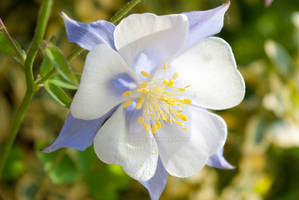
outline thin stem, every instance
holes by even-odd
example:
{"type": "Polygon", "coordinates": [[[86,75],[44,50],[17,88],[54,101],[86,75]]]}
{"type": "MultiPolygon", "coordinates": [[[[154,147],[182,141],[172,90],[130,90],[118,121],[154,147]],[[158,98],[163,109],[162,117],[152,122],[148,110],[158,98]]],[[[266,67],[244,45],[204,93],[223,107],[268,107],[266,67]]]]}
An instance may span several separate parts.
{"type": "MultiPolygon", "coordinates": [[[[2,155],[0,159],[0,177],[1,179],[2,172],[9,153],[13,144],[22,122],[24,118],[25,114],[36,91],[37,85],[42,83],[46,81],[54,72],[55,74],[55,69],[51,70],[45,78],[41,79],[36,82],[34,80],[32,69],[33,63],[35,59],[37,53],[44,37],[45,32],[53,1],[54,0],[44,0],[40,9],[39,17],[38,19],[34,37],[30,47],[28,51],[28,54],[24,64],[25,70],[27,89],[25,96],[20,107],[17,112],[13,122],[12,127],[9,133],[2,155]]],[[[116,23],[130,11],[136,5],[142,1],[140,0],[132,0],[121,10],[114,15],[110,20],[112,23],[116,23]]],[[[84,50],[81,48],[77,48],[68,58],[69,61],[82,52],[84,50]]]]}
{"type": "Polygon", "coordinates": [[[35,87],[32,69],[32,66],[39,48],[44,36],[48,20],[52,6],[53,0],[44,0],[41,6],[37,23],[37,25],[31,46],[29,48],[28,55],[26,59],[24,64],[26,81],[27,87],[26,93],[23,100],[21,105],[18,110],[13,121],[8,137],[6,141],[0,162],[0,177],[1,179],[2,172],[9,153],[13,144],[22,122],[24,118],[26,112],[35,93],[35,87]]]}
{"type": "Polygon", "coordinates": [[[0,24],[3,30],[6,37],[7,38],[14,49],[17,55],[17,57],[18,61],[22,64],[24,64],[25,58],[26,57],[19,49],[15,43],[15,42],[9,33],[4,23],[0,17],[0,24]]]}
{"type": "Polygon", "coordinates": [[[84,49],[80,47],[76,48],[67,58],[68,61],[70,61],[74,58],[81,54],[85,49],[84,49]]]}
{"type": "Polygon", "coordinates": [[[66,153],[65,149],[62,149],[58,154],[54,160],[50,165],[49,170],[46,171],[44,176],[41,178],[38,184],[41,187],[38,187],[38,189],[35,193],[32,198],[33,200],[37,200],[42,199],[41,193],[42,191],[41,189],[44,187],[48,176],[45,175],[49,175],[55,168],[59,163],[65,154],[66,153]]]}
{"type": "MultiPolygon", "coordinates": [[[[35,85],[37,86],[37,90],[40,89],[40,85],[42,84],[49,79],[52,75],[56,73],[56,72],[55,68],[51,68],[53,69],[51,70],[43,77],[35,81],[35,85]]],[[[85,49],[84,49],[80,47],[76,49],[67,57],[67,59],[69,62],[74,58],[81,54],[85,49]]]]}
{"type": "Polygon", "coordinates": [[[35,84],[37,88],[36,87],[36,91],[40,89],[41,86],[39,85],[41,85],[48,80],[51,76],[55,74],[56,72],[55,68],[52,68],[46,75],[35,81],[35,84]]]}
{"type": "Polygon", "coordinates": [[[121,19],[132,9],[139,3],[143,0],[131,0],[131,1],[126,4],[128,5],[126,5],[113,16],[110,20],[111,22],[115,24],[116,23],[121,19]]]}
{"type": "Polygon", "coordinates": [[[0,177],[1,179],[2,172],[9,153],[10,151],[17,134],[26,112],[29,106],[31,101],[34,94],[34,92],[31,92],[27,90],[27,91],[21,105],[18,110],[16,114],[9,133],[7,138],[6,141],[3,152],[1,152],[2,156],[0,159],[0,177]]]}
{"type": "Polygon", "coordinates": [[[43,40],[47,24],[51,9],[53,1],[54,0],[44,0],[41,6],[38,19],[34,37],[30,47],[29,48],[27,57],[25,61],[24,68],[25,66],[25,73],[27,86],[27,90],[34,90],[34,79],[32,71],[33,62],[34,62],[36,55],[43,40]]]}

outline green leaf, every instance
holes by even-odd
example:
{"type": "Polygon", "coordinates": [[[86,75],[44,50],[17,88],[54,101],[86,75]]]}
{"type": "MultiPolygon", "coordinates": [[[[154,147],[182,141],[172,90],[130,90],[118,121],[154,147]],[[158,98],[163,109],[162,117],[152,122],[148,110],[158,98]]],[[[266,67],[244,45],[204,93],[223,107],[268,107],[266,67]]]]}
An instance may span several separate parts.
{"type": "Polygon", "coordinates": [[[97,156],[94,151],[94,148],[91,146],[84,151],[77,151],[76,154],[76,158],[78,165],[78,167],[79,171],[84,172],[88,172],[93,168],[95,164],[99,162],[99,160],[97,156]]]}
{"type": "Polygon", "coordinates": [[[101,199],[103,198],[111,200],[115,200],[119,199],[119,192],[128,188],[129,182],[129,178],[122,170],[120,166],[112,165],[114,166],[108,165],[110,166],[106,165],[105,166],[93,168],[92,170],[88,171],[84,177],[84,181],[88,187],[92,195],[96,198],[101,199]],[[115,169],[113,168],[117,168],[118,172],[117,173],[115,169]]]}
{"type": "Polygon", "coordinates": [[[76,84],[78,83],[78,82],[75,75],[72,72],[67,60],[64,56],[60,50],[60,49],[53,45],[49,45],[45,48],[45,52],[52,64],[56,69],[59,74],[65,79],[76,84]]]}
{"type": "Polygon", "coordinates": [[[45,88],[48,93],[50,94],[53,99],[62,105],[68,108],[70,106],[72,99],[66,94],[64,90],[59,87],[55,85],[50,82],[47,81],[45,84],[45,88]]]}
{"type": "Polygon", "coordinates": [[[50,60],[47,56],[44,56],[40,69],[40,76],[43,77],[50,72],[53,68],[53,66],[50,60]]]}
{"type": "Polygon", "coordinates": [[[37,152],[37,154],[40,160],[44,163],[44,167],[45,171],[49,173],[49,176],[53,183],[58,184],[62,184],[73,183],[76,179],[77,170],[75,164],[71,159],[65,152],[66,151],[58,151],[51,153],[47,153],[37,152]]]}
{"type": "Polygon", "coordinates": [[[78,87],[74,84],[67,81],[59,75],[55,75],[55,76],[52,77],[54,78],[49,79],[49,82],[59,87],[68,89],[73,90],[77,90],[78,87]]]}
{"type": "MultiPolygon", "coordinates": [[[[1,30],[0,33],[0,53],[5,54],[12,56],[16,56],[16,57],[18,56],[14,48],[6,37],[4,33],[1,30]]],[[[15,45],[16,44],[18,49],[22,52],[20,45],[15,41],[15,45]]]]}
{"type": "Polygon", "coordinates": [[[100,199],[104,198],[105,199],[114,200],[119,199],[119,192],[128,188],[129,183],[130,179],[123,171],[120,166],[116,165],[111,165],[101,164],[99,160],[94,151],[92,146],[83,151],[77,151],[76,158],[78,169],[81,172],[83,180],[88,187],[91,193],[95,198],[100,199]]]}
{"type": "Polygon", "coordinates": [[[270,59],[274,64],[276,68],[276,69],[281,75],[286,76],[290,75],[291,73],[292,68],[291,65],[291,57],[287,51],[283,46],[276,42],[270,40],[265,43],[265,49],[266,53],[270,59]]]}
{"type": "Polygon", "coordinates": [[[21,148],[14,147],[10,152],[7,159],[6,163],[3,170],[3,178],[6,179],[12,180],[17,178],[21,175],[24,170],[24,164],[23,160],[24,154],[21,148]]]}

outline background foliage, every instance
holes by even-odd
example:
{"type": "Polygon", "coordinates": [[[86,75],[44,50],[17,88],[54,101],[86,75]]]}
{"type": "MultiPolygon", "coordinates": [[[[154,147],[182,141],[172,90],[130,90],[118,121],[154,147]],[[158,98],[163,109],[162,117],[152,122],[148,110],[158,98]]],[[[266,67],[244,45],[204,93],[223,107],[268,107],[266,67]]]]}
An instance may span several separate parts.
{"type": "MultiPolygon", "coordinates": [[[[166,189],[161,198],[167,200],[212,200],[249,199],[294,200],[299,199],[299,50],[299,0],[275,0],[271,6],[267,8],[262,0],[233,0],[225,19],[225,26],[220,36],[231,44],[240,70],[246,81],[246,97],[242,104],[235,108],[226,111],[218,112],[228,123],[229,135],[225,150],[225,156],[237,169],[230,171],[219,170],[206,167],[193,177],[186,179],[170,177],[166,189]]],[[[66,95],[73,96],[76,86],[64,80],[80,78],[75,74],[81,73],[86,51],[70,62],[73,71],[66,72],[67,78],[56,75],[47,82],[45,90],[40,90],[31,104],[4,169],[4,177],[0,184],[0,199],[44,199],[55,200],[69,199],[73,200],[88,199],[116,200],[149,198],[145,189],[136,182],[125,175],[119,166],[108,166],[99,161],[91,148],[81,152],[70,149],[65,149],[49,154],[40,153],[39,149],[52,141],[58,133],[66,116],[70,99],[58,90],[59,96],[50,93],[64,87],[66,95]]],[[[59,51],[54,44],[60,48],[64,55],[70,55],[76,45],[67,41],[62,19],[59,14],[62,10],[77,20],[85,22],[109,18],[127,2],[123,0],[55,0],[45,38],[52,44],[46,51],[40,51],[37,60],[34,64],[34,74],[40,73],[39,67],[42,63],[41,76],[51,69],[51,60],[42,59],[45,54],[49,57],[59,51]]],[[[3,38],[0,32],[0,144],[4,142],[11,124],[12,117],[22,100],[26,87],[22,66],[7,55],[15,55],[13,50],[2,45],[3,38]]],[[[40,1],[36,0],[0,0],[0,14],[10,33],[24,49],[27,49],[33,35],[40,1]]],[[[131,12],[151,12],[159,14],[178,13],[186,11],[210,9],[220,5],[224,1],[216,0],[145,0],[131,12]]],[[[63,58],[56,61],[64,65],[69,65],[63,58]]]]}

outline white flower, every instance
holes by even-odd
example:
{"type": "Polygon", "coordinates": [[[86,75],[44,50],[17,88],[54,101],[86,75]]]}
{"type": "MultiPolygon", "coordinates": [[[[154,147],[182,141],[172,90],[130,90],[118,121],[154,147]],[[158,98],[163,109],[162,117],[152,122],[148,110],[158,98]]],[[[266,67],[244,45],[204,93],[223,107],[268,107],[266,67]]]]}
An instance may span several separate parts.
{"type": "Polygon", "coordinates": [[[116,106],[120,105],[98,132],[94,140],[94,148],[99,158],[105,163],[121,165],[128,175],[139,181],[148,181],[154,174],[156,169],[159,155],[167,172],[173,176],[184,177],[192,176],[205,165],[209,157],[218,152],[224,145],[227,134],[226,124],[223,119],[205,109],[224,109],[232,107],[240,103],[244,96],[244,81],[237,69],[231,48],[224,40],[214,37],[203,39],[187,48],[189,29],[189,24],[187,16],[183,14],[159,16],[148,13],[144,14],[135,14],[125,18],[114,30],[114,49],[105,44],[96,45],[90,52],[87,57],[79,88],[71,105],[71,113],[76,118],[87,120],[96,119],[104,115],[116,106]]]}

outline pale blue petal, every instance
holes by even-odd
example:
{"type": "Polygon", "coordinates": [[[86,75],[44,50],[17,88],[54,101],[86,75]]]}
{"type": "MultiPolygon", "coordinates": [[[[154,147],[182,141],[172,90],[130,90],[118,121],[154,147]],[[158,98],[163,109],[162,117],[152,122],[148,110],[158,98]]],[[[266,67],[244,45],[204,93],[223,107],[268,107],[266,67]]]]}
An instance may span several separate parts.
{"type": "Polygon", "coordinates": [[[205,38],[216,34],[220,32],[223,26],[224,16],[226,12],[230,5],[230,0],[222,5],[216,8],[210,10],[202,11],[185,12],[184,14],[188,17],[189,25],[189,35],[186,43],[184,49],[186,49],[192,46],[201,40],[205,38]]]}
{"type": "Polygon", "coordinates": [[[158,65],[157,64],[155,59],[155,55],[148,53],[147,54],[142,52],[137,56],[136,57],[134,61],[133,68],[137,75],[141,80],[146,80],[146,76],[145,78],[141,73],[143,71],[150,73],[148,74],[153,74],[155,71],[157,67],[162,67],[158,65]]]}
{"type": "Polygon", "coordinates": [[[113,32],[114,34],[115,25],[114,24],[104,20],[99,20],[94,22],[88,23],[82,23],[74,20],[70,18],[64,13],[62,13],[63,18],[65,25],[67,35],[68,39],[70,42],[74,42],[83,48],[89,50],[93,49],[94,46],[98,44],[105,44],[109,46],[114,49],[115,49],[114,43],[114,39],[113,32]]]}
{"type": "Polygon", "coordinates": [[[135,90],[137,87],[136,83],[131,76],[125,73],[120,73],[122,74],[118,74],[112,81],[114,82],[110,85],[114,85],[113,86],[111,89],[112,91],[113,89],[116,93],[121,94],[126,91],[129,90],[135,90]]]}
{"type": "Polygon", "coordinates": [[[116,26],[114,34],[115,44],[116,48],[129,65],[130,66],[135,68],[137,76],[141,69],[149,73],[153,67],[163,67],[164,62],[170,61],[183,47],[188,35],[188,20],[186,16],[181,14],[175,15],[169,15],[159,16],[149,13],[145,13],[143,14],[133,14],[125,18],[116,26]],[[138,63],[145,63],[150,65],[144,66],[138,63]]]}
{"type": "Polygon", "coordinates": [[[235,169],[235,167],[233,166],[224,158],[223,153],[223,147],[219,152],[215,154],[210,157],[206,164],[211,167],[222,169],[235,169]]]}
{"type": "Polygon", "coordinates": [[[159,200],[160,197],[166,185],[168,177],[168,174],[163,165],[159,157],[157,168],[155,173],[153,177],[149,180],[144,182],[140,182],[148,191],[152,200],[159,200]]]}
{"type": "Polygon", "coordinates": [[[58,137],[48,146],[42,149],[41,151],[47,153],[49,153],[61,148],[66,147],[70,147],[74,148],[78,150],[84,150],[91,145],[98,130],[102,124],[107,118],[111,116],[116,109],[116,107],[109,112],[103,116],[97,119],[93,120],[87,120],[77,119],[72,116],[71,112],[70,111],[65,122],[60,132],[58,137]]]}

